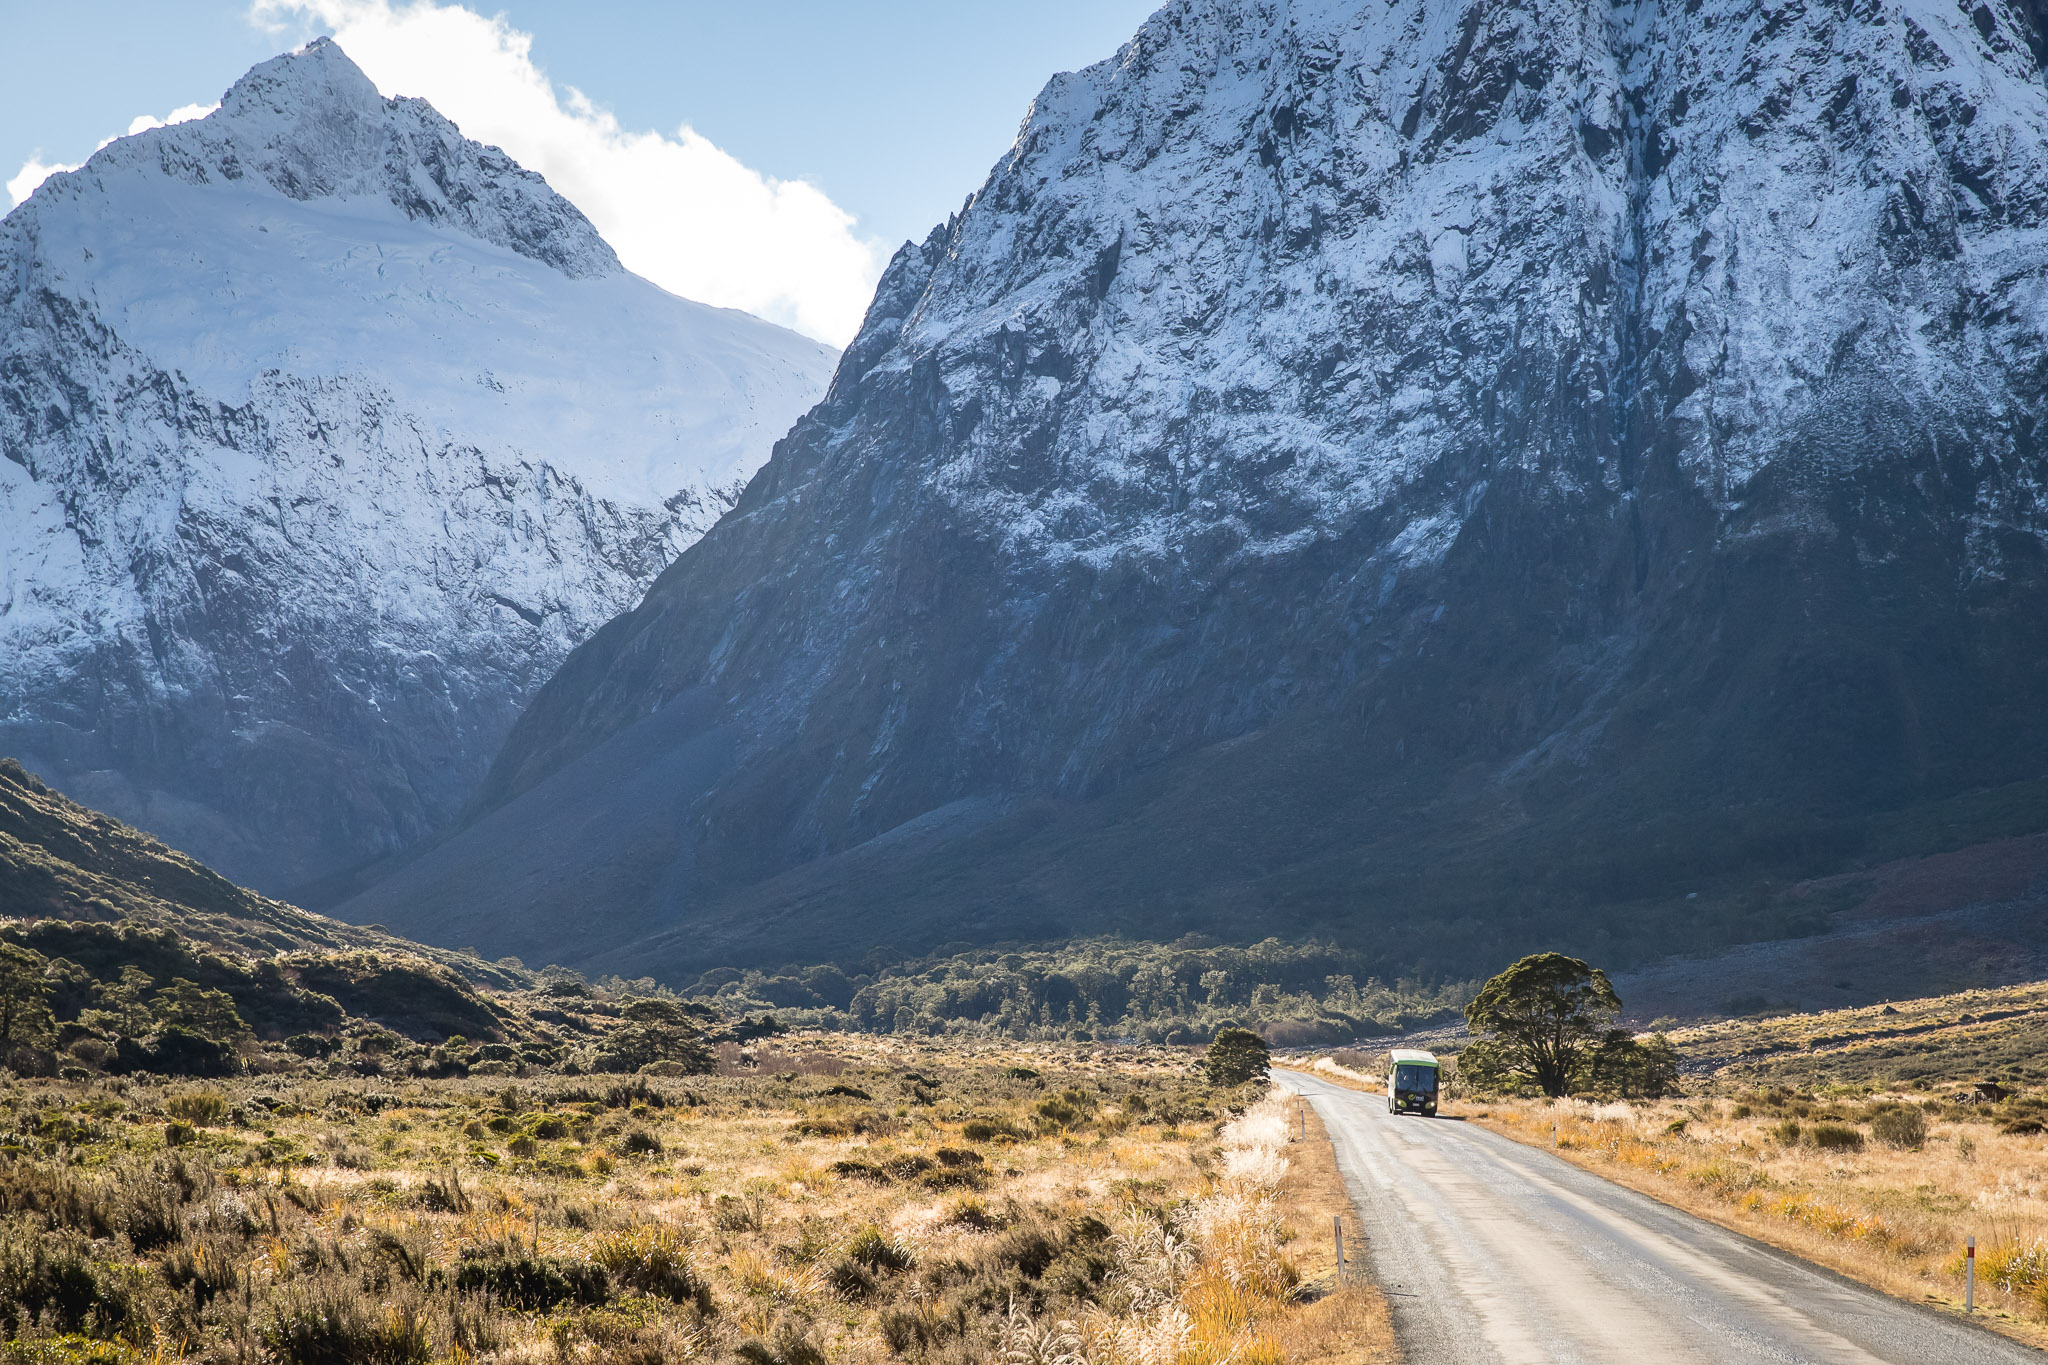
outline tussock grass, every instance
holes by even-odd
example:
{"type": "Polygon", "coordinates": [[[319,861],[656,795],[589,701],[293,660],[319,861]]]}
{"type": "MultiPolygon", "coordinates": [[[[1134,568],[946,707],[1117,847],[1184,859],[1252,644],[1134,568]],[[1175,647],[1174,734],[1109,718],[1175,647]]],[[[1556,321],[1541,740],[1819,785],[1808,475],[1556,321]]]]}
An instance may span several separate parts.
{"type": "Polygon", "coordinates": [[[736,1066],[735,1074],[593,1082],[589,1077],[229,1078],[198,1087],[132,1079],[0,1080],[0,1324],[8,1362],[410,1362],[929,1361],[1052,1359],[1187,1364],[1321,1358],[1298,1344],[1342,1332],[1329,1293],[1304,1294],[1296,1237],[1278,1200],[1293,1168],[1283,1122],[1258,1089],[1210,1089],[1189,1053],[1165,1048],[904,1044],[845,1038],[780,1038],[771,1057],[830,1056],[831,1066],[736,1066]]]}

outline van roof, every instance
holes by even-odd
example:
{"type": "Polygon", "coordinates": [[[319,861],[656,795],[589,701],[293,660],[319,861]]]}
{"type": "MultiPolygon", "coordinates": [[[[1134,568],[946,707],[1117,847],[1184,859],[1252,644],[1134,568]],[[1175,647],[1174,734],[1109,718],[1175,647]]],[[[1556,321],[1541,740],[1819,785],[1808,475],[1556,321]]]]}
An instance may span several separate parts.
{"type": "Polygon", "coordinates": [[[1432,1053],[1423,1050],[1403,1049],[1394,1049],[1390,1054],[1392,1063],[1397,1065],[1410,1064],[1438,1066],[1439,1062],[1432,1053]]]}

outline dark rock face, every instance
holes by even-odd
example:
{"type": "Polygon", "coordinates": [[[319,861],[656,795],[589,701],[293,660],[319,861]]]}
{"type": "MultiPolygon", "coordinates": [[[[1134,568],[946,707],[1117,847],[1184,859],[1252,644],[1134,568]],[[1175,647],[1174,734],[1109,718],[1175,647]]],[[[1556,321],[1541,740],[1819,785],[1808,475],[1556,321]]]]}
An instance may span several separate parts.
{"type": "Polygon", "coordinates": [[[1328,932],[1387,941],[1388,965],[1472,966],[1537,938],[1637,957],[1696,941],[1796,931],[1770,908],[1697,924],[1682,897],[2046,819],[2048,663],[2041,493],[2048,230],[2048,104],[2029,11],[2013,3],[1935,19],[1881,7],[1189,3],[1163,9],[1114,60],[1047,85],[1010,154],[957,218],[896,258],[826,400],[790,433],[729,515],[665,572],[642,604],[576,651],[517,723],[465,831],[344,911],[433,937],[637,972],[1075,932],[1328,932]],[[623,806],[569,811],[553,792],[629,786],[684,743],[720,750],[664,789],[665,839],[623,806]],[[579,881],[507,853],[596,840],[608,850],[607,921],[589,918],[579,881]]]}

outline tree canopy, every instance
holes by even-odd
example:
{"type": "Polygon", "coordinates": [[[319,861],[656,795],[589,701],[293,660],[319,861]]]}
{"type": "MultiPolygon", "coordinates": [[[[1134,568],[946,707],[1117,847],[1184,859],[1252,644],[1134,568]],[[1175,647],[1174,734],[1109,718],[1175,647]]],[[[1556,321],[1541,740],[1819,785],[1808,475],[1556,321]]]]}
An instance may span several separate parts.
{"type": "Polygon", "coordinates": [[[1550,951],[1525,957],[1486,982],[1464,1012],[1472,1032],[1493,1037],[1500,1060],[1513,1070],[1525,1072],[1545,1094],[1555,1097],[1566,1094],[1588,1054],[1606,1040],[1609,1026],[1622,1007],[1605,973],[1576,958],[1550,951]]]}
{"type": "Polygon", "coordinates": [[[39,1046],[47,1041],[52,1030],[52,1013],[49,1007],[50,986],[46,972],[48,964],[42,955],[10,943],[0,942],[0,1057],[4,1057],[18,1047],[39,1046]]]}
{"type": "Polygon", "coordinates": [[[1265,1077],[1268,1071],[1269,1050],[1263,1039],[1257,1034],[1243,1028],[1224,1028],[1217,1032],[1207,1051],[1204,1066],[1211,1084],[1233,1086],[1265,1077]]]}

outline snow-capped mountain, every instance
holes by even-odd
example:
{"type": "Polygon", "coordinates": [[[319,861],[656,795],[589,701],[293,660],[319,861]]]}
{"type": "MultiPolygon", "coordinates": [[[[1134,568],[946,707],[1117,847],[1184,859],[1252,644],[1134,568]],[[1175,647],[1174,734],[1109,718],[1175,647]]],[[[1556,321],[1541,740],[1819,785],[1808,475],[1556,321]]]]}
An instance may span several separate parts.
{"type": "Polygon", "coordinates": [[[277,892],[406,846],[460,810],[519,708],[570,649],[623,609],[714,520],[793,420],[822,394],[835,353],[751,316],[684,301],[625,271],[583,214],[497,150],[472,142],[422,100],[387,100],[330,40],[254,68],[208,117],[119,139],[77,171],[51,178],[0,224],[0,727],[0,746],[76,794],[188,849],[239,880],[277,892]]]}
{"type": "Polygon", "coordinates": [[[664,573],[641,606],[578,650],[522,717],[485,787],[487,815],[348,911],[445,940],[640,970],[1078,932],[1327,932],[1386,947],[1390,965],[1478,970],[1531,943],[1579,945],[1611,962],[1728,935],[1794,932],[1814,912],[1773,902],[1771,881],[2047,821],[2048,725],[2048,90],[2032,6],[1887,0],[1851,7],[1725,0],[1173,0],[1113,59],[1048,84],[1007,156],[957,217],[896,257],[825,401],[798,425],[726,518],[664,573]],[[612,921],[558,928],[597,867],[609,878],[612,921]]]}

